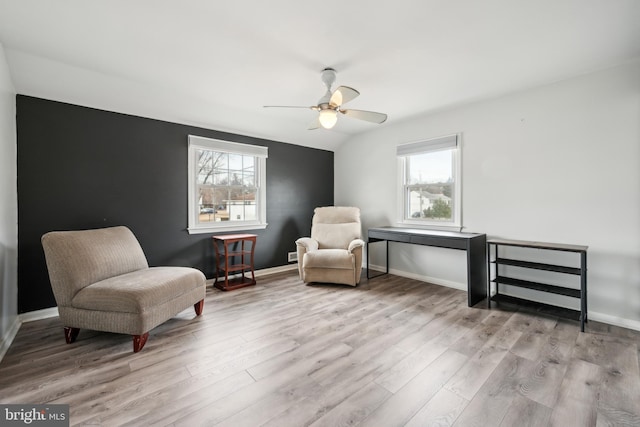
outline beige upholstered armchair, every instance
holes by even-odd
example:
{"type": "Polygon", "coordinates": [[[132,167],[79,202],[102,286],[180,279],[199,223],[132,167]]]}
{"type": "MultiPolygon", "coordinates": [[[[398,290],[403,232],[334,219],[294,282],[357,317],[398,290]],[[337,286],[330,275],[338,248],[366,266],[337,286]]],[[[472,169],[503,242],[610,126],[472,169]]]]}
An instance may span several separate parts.
{"type": "Polygon", "coordinates": [[[61,320],[63,324],[67,343],[74,343],[80,328],[133,335],[133,352],[139,352],[146,343],[150,330],[189,307],[193,306],[197,316],[202,312],[206,290],[204,274],[197,269],[185,267],[149,267],[143,250],[132,232],[127,227],[112,227],[93,230],[51,232],[44,235],[42,241],[51,284],[61,320]]]}
{"type": "Polygon", "coordinates": [[[360,282],[362,266],[362,250],[364,242],[361,238],[360,210],[355,207],[319,207],[314,210],[312,222],[311,237],[303,237],[296,241],[297,249],[299,274],[304,283],[317,282],[345,284],[355,286],[360,282]]]}

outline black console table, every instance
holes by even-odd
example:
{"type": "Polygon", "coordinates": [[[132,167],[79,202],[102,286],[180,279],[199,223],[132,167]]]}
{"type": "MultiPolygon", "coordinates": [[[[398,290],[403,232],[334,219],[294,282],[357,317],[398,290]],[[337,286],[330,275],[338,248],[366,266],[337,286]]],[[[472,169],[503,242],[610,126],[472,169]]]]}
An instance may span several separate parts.
{"type": "MultiPolygon", "coordinates": [[[[495,264],[495,277],[488,282],[487,294],[489,307],[492,300],[519,303],[528,303],[525,299],[500,294],[499,289],[500,284],[546,292],[580,299],[580,310],[570,310],[580,312],[580,323],[581,331],[584,332],[584,325],[587,319],[587,246],[514,240],[496,239],[487,240],[488,262],[495,264]],[[570,252],[579,255],[580,267],[571,267],[545,263],[541,263],[509,258],[499,252],[499,248],[508,246],[540,250],[570,252]],[[503,272],[500,266],[509,266],[530,269],[541,270],[570,275],[580,276],[580,289],[524,280],[509,276],[503,272]],[[490,282],[496,283],[495,295],[491,296],[490,282]],[[491,257],[491,246],[495,246],[493,261],[491,257]]],[[[536,305],[543,306],[548,304],[537,303],[536,305]]],[[[490,273],[490,264],[487,269],[490,273]]]]}
{"type": "Polygon", "coordinates": [[[389,242],[398,242],[438,247],[461,250],[465,250],[467,255],[467,274],[468,306],[472,306],[485,299],[487,295],[486,244],[486,234],[428,230],[397,227],[368,228],[367,255],[366,263],[367,267],[367,279],[371,278],[369,266],[369,243],[386,241],[386,269],[384,274],[389,273],[389,242]]]}

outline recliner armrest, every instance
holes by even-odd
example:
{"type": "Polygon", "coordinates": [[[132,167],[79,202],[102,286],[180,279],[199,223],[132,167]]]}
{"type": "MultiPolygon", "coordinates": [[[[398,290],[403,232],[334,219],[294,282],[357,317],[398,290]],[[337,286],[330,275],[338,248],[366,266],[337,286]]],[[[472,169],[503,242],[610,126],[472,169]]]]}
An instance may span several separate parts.
{"type": "Polygon", "coordinates": [[[364,246],[365,244],[365,242],[361,239],[354,239],[349,245],[348,250],[349,252],[353,252],[356,248],[360,248],[364,246]]]}
{"type": "Polygon", "coordinates": [[[315,240],[309,237],[303,237],[296,240],[297,253],[298,263],[298,267],[299,275],[300,279],[304,281],[303,261],[304,257],[307,252],[312,252],[317,251],[319,247],[319,243],[315,240]]]}
{"type": "Polygon", "coordinates": [[[302,237],[304,238],[300,238],[295,242],[298,247],[303,247],[306,251],[306,252],[318,250],[319,246],[317,241],[311,238],[307,237],[302,237]]]}

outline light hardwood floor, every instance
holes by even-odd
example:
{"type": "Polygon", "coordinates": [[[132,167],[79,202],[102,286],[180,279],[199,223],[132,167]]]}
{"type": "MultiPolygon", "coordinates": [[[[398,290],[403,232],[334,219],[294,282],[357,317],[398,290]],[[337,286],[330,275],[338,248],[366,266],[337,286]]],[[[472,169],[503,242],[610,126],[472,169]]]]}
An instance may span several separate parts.
{"type": "Polygon", "coordinates": [[[75,344],[66,345],[58,318],[24,323],[0,365],[0,403],[69,403],[72,425],[279,426],[529,426],[640,426],[640,333],[590,321],[582,334],[577,322],[503,306],[487,310],[483,304],[469,309],[465,292],[390,275],[364,281],[356,288],[333,285],[303,285],[293,272],[260,278],[257,286],[229,292],[208,288],[203,316],[196,318],[191,309],[151,331],[146,347],[134,355],[129,336],[82,330],[75,344]]]}

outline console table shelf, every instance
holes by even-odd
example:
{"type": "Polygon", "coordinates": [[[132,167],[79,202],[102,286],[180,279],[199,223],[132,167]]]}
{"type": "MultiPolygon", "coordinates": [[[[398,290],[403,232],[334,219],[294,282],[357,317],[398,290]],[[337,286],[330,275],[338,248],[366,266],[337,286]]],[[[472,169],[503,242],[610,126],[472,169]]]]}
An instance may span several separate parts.
{"type": "Polygon", "coordinates": [[[576,298],[580,298],[581,293],[579,289],[575,289],[535,282],[528,281],[504,276],[498,276],[492,280],[492,282],[502,284],[524,288],[547,292],[576,298]]]}
{"type": "Polygon", "coordinates": [[[498,263],[502,265],[507,265],[540,270],[550,271],[569,274],[580,275],[581,273],[580,268],[562,266],[540,263],[517,260],[508,259],[504,258],[499,258],[492,262],[494,263],[498,263]]]}
{"type": "MultiPolygon", "coordinates": [[[[563,309],[567,311],[574,311],[578,313],[582,332],[584,332],[584,324],[587,320],[587,256],[587,246],[568,245],[553,243],[498,239],[487,240],[488,268],[489,279],[487,292],[489,307],[492,301],[504,301],[518,304],[526,299],[500,294],[500,285],[507,285],[576,298],[580,300],[580,310],[563,309]],[[507,246],[549,251],[564,251],[578,254],[580,258],[580,267],[573,267],[508,258],[500,255],[498,249],[502,246],[507,246]],[[580,289],[570,287],[545,283],[530,281],[508,276],[501,272],[500,266],[508,266],[521,268],[547,271],[555,273],[580,276],[580,289]],[[495,283],[495,295],[491,295],[491,283],[495,283]],[[494,265],[494,276],[491,280],[491,264],[494,265]],[[494,250],[494,258],[492,261],[492,246],[494,250]]],[[[549,304],[535,303],[540,306],[552,306],[549,304]]]]}

